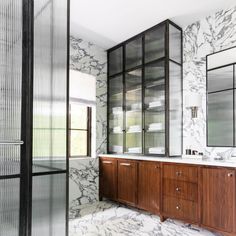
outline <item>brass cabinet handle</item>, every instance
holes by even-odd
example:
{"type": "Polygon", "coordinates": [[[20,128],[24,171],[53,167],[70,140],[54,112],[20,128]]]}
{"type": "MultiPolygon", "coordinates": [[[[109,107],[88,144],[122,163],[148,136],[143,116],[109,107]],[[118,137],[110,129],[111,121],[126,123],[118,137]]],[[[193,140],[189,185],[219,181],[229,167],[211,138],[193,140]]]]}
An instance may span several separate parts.
{"type": "Polygon", "coordinates": [[[110,161],[102,161],[103,164],[112,164],[112,162],[110,161]]]}
{"type": "Polygon", "coordinates": [[[228,177],[233,177],[233,173],[231,172],[232,173],[228,173],[228,177]]]}
{"type": "Polygon", "coordinates": [[[177,176],[181,176],[182,175],[182,171],[177,171],[176,174],[177,176]]]}
{"type": "Polygon", "coordinates": [[[121,166],[131,166],[131,164],[129,163],[120,163],[121,166]]]}
{"type": "Polygon", "coordinates": [[[159,166],[155,166],[155,169],[159,169],[159,166]]]}
{"type": "Polygon", "coordinates": [[[179,210],[180,210],[180,208],[177,204],[176,209],[179,210]]]}
{"type": "Polygon", "coordinates": [[[181,191],[181,188],[177,187],[176,186],[176,191],[179,192],[181,191]]]}

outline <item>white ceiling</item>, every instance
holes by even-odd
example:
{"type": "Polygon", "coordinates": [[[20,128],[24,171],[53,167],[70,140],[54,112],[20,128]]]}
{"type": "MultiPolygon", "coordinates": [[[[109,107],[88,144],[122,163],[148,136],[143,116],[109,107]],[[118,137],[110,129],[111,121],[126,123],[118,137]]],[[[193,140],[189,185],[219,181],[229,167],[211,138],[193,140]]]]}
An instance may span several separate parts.
{"type": "Polygon", "coordinates": [[[225,9],[236,5],[235,0],[71,0],[71,34],[75,36],[79,36],[104,48],[107,49],[153,26],[166,19],[170,19],[179,25],[183,27],[213,13],[218,10],[225,9]]]}

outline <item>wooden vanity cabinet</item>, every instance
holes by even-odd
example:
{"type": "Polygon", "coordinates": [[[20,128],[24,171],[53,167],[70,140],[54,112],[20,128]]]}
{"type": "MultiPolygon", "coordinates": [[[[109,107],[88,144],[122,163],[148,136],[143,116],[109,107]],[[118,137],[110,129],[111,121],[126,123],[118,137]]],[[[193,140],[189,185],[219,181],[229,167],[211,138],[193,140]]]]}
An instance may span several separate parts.
{"type": "Polygon", "coordinates": [[[117,200],[120,202],[134,206],[136,205],[137,197],[136,199],[137,193],[137,161],[127,160],[121,159],[119,160],[118,161],[118,171],[117,176],[118,180],[117,191],[117,200]]]}
{"type": "Polygon", "coordinates": [[[160,215],[161,219],[172,218],[199,225],[206,228],[222,233],[224,235],[236,236],[236,168],[213,167],[184,164],[151,161],[135,160],[116,158],[101,158],[100,160],[100,199],[104,197],[160,215]]]}
{"type": "Polygon", "coordinates": [[[160,190],[161,178],[161,168],[160,163],[156,162],[146,161],[140,161],[138,164],[138,187],[137,206],[140,208],[156,214],[160,212],[160,202],[161,194],[160,190]]]}
{"type": "Polygon", "coordinates": [[[161,214],[165,217],[169,217],[173,218],[187,221],[191,223],[199,223],[199,211],[198,188],[198,167],[182,164],[164,163],[163,166],[162,191],[162,209],[161,214]]]}
{"type": "Polygon", "coordinates": [[[215,229],[224,232],[232,233],[236,233],[236,197],[235,190],[236,186],[235,179],[235,170],[227,168],[212,168],[204,167],[201,169],[202,187],[202,207],[201,205],[202,213],[202,225],[212,229],[215,229]]]}
{"type": "Polygon", "coordinates": [[[103,197],[115,200],[117,199],[117,160],[112,158],[100,158],[99,163],[100,178],[99,179],[99,192],[100,198],[103,197]]]}

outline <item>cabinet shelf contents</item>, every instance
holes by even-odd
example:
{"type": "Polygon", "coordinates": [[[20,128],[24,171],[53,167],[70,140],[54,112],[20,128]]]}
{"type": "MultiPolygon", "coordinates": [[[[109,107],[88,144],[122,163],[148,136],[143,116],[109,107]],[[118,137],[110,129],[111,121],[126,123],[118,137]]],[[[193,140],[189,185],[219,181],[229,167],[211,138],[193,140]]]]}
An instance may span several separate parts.
{"type": "Polygon", "coordinates": [[[182,115],[182,96],[182,76],[180,72],[182,67],[182,53],[181,49],[182,31],[183,30],[168,20],[113,48],[108,51],[108,69],[109,85],[108,108],[108,136],[108,151],[114,153],[124,153],[175,156],[179,156],[182,154],[181,143],[181,137],[182,115]],[[178,68],[172,66],[171,61],[174,61],[178,68]],[[121,51],[125,53],[120,61],[121,51]],[[177,45],[180,48],[174,50],[177,45]],[[113,74],[117,70],[118,75],[113,74]],[[116,68],[116,61],[119,61],[116,68]],[[112,67],[110,72],[110,63],[112,67]],[[181,112],[177,114],[176,110],[181,112]]]}

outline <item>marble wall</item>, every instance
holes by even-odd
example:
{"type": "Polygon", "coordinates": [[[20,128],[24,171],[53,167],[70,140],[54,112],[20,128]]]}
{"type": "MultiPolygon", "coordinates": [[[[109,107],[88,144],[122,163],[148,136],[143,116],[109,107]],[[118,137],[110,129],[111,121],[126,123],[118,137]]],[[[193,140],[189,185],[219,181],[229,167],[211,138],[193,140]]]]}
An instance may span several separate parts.
{"type": "MultiPolygon", "coordinates": [[[[206,55],[229,47],[236,46],[236,7],[234,8],[220,11],[194,23],[186,27],[183,31],[184,79],[183,83],[184,97],[188,92],[193,91],[200,93],[203,98],[201,107],[198,114],[198,119],[193,121],[190,117],[190,111],[184,108],[183,121],[184,125],[183,130],[184,139],[183,141],[184,149],[191,144],[191,147],[203,152],[210,156],[214,156],[216,153],[221,152],[226,155],[230,154],[233,149],[225,148],[206,148],[206,89],[206,55]]],[[[82,72],[94,75],[97,79],[97,112],[96,116],[97,122],[97,128],[96,132],[97,138],[96,142],[97,154],[106,152],[106,89],[107,83],[106,79],[107,61],[106,52],[102,49],[93,44],[78,38],[71,36],[71,69],[78,70],[82,72]]],[[[75,217],[76,209],[82,204],[91,203],[98,200],[98,159],[92,159],[70,160],[70,216],[75,217]]]]}
{"type": "MultiPolygon", "coordinates": [[[[106,118],[107,110],[106,106],[107,96],[107,55],[105,50],[89,42],[87,42],[82,39],[71,36],[70,39],[70,69],[76,70],[92,75],[96,77],[96,154],[102,153],[106,152],[107,139],[106,134],[106,118]]],[[[75,217],[76,208],[83,204],[92,203],[98,201],[98,158],[94,157],[95,158],[72,159],[70,160],[69,177],[69,186],[70,216],[71,218],[75,217]]]]}
{"type": "Polygon", "coordinates": [[[191,147],[202,151],[212,157],[217,153],[221,153],[227,155],[234,150],[227,148],[210,148],[206,147],[206,55],[224,49],[234,46],[236,46],[236,7],[229,9],[220,11],[190,25],[183,30],[183,57],[184,55],[183,68],[184,72],[183,79],[184,98],[189,91],[201,93],[203,98],[201,108],[199,111],[199,115],[197,120],[193,121],[190,118],[190,111],[185,109],[184,110],[183,118],[184,128],[183,132],[184,138],[183,142],[184,150],[191,144],[191,147]]]}

